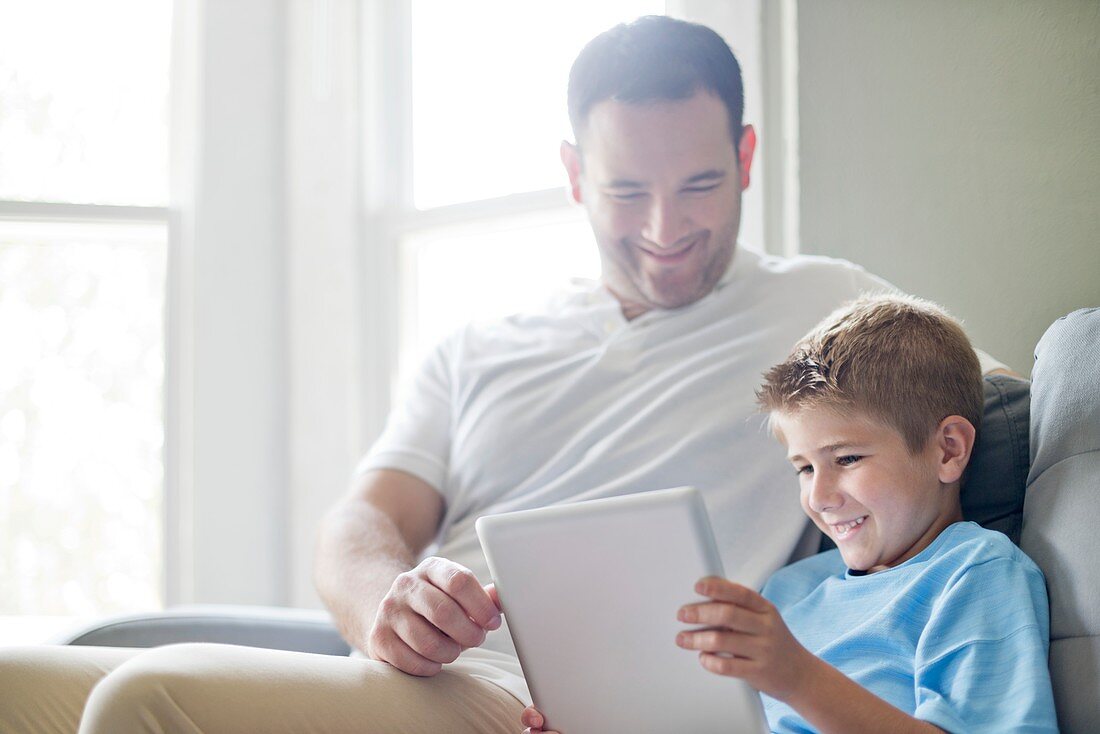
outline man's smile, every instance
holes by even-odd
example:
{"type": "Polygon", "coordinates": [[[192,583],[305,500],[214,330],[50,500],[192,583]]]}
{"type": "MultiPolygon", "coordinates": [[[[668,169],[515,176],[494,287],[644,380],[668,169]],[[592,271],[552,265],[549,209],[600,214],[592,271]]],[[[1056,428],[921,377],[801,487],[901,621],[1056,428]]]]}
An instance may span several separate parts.
{"type": "Polygon", "coordinates": [[[651,244],[637,246],[644,254],[644,256],[663,265],[675,265],[686,261],[695,249],[696,245],[702,241],[702,237],[697,236],[672,248],[663,249],[651,244]]]}

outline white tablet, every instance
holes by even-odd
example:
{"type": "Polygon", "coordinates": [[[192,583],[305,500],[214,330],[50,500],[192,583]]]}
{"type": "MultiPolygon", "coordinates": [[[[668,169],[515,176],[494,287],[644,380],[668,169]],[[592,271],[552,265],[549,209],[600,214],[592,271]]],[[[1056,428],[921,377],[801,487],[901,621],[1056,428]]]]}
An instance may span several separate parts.
{"type": "Polygon", "coordinates": [[[675,618],[681,605],[701,599],[692,589],[699,577],[724,574],[701,494],[686,487],[482,517],[475,524],[535,706],[547,716],[547,725],[566,734],[603,734],[614,731],[669,733],[744,732],[754,734],[768,731],[758,693],[739,680],[710,674],[699,665],[697,653],[677,647],[675,635],[686,627],[675,618]]]}

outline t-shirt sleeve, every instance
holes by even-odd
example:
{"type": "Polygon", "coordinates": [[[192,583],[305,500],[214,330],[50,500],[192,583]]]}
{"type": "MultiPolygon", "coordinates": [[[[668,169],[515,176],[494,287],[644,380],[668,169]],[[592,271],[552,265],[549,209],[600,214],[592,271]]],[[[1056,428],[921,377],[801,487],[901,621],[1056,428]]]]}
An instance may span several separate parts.
{"type": "Polygon", "coordinates": [[[403,383],[394,407],[389,415],[383,432],[356,468],[356,475],[377,469],[396,469],[415,475],[444,494],[451,443],[453,379],[452,363],[457,335],[440,343],[427,356],[413,375],[403,383]]]}
{"type": "Polygon", "coordinates": [[[853,292],[858,295],[869,295],[890,293],[895,294],[901,293],[900,289],[884,279],[870,273],[861,266],[850,262],[849,272],[853,280],[853,292]]]}
{"type": "Polygon", "coordinates": [[[916,717],[950,732],[1058,732],[1048,666],[1049,610],[1042,576],[1037,567],[1004,557],[970,567],[938,602],[918,644],[915,668],[916,717]]]}
{"type": "MultiPolygon", "coordinates": [[[[897,287],[885,280],[868,272],[860,266],[852,264],[850,271],[853,282],[853,291],[860,294],[901,293],[897,287]]],[[[985,375],[997,370],[1006,370],[1010,369],[1007,365],[981,349],[973,348],[979,361],[981,373],[985,375]]]]}

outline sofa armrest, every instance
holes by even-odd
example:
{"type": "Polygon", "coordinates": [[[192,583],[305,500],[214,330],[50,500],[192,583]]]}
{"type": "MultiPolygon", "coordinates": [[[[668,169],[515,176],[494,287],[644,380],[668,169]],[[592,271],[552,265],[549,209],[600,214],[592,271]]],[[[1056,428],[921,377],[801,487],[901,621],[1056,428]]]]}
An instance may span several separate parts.
{"type": "Polygon", "coordinates": [[[340,636],[325,611],[255,606],[204,605],[176,607],[162,612],[112,617],[69,632],[52,641],[56,644],[125,647],[147,647],[186,642],[209,642],[334,655],[347,655],[351,648],[340,636]]]}

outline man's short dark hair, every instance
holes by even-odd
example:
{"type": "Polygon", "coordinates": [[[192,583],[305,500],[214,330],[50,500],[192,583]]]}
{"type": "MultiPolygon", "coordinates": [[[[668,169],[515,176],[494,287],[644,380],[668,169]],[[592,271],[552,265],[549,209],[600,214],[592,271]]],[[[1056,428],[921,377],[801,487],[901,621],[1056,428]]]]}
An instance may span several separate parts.
{"type": "Polygon", "coordinates": [[[608,99],[629,103],[687,99],[700,90],[708,91],[720,99],[727,108],[735,148],[739,145],[742,128],[743,104],[743,85],[740,67],[731,49],[722,37],[706,26],[664,16],[644,16],[630,23],[620,24],[602,33],[589,42],[577,57],[570,72],[568,88],[568,110],[575,138],[578,144],[589,112],[594,105],[608,99]]]}

